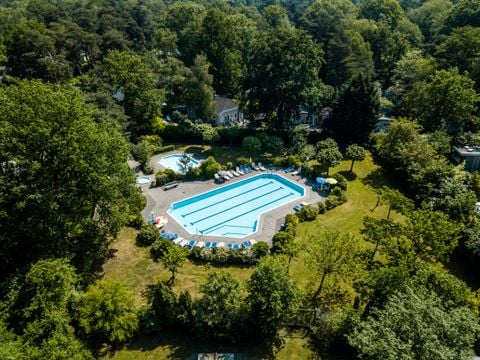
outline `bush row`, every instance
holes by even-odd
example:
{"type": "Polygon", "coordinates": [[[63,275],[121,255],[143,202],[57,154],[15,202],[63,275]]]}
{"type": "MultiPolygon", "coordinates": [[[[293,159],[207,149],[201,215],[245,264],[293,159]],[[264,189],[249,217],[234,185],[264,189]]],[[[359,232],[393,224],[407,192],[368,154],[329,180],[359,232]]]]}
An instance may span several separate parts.
{"type": "Polygon", "coordinates": [[[189,255],[190,260],[205,262],[212,262],[226,264],[254,264],[258,262],[260,258],[269,254],[269,247],[267,243],[263,242],[258,242],[250,248],[242,248],[237,250],[226,248],[207,248],[193,247],[189,255]]]}

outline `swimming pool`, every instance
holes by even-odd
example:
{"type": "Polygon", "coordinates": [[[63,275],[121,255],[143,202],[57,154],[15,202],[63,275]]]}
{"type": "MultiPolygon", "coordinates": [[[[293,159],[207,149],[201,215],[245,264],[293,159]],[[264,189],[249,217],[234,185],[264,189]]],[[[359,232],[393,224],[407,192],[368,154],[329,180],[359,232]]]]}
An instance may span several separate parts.
{"type": "MultiPolygon", "coordinates": [[[[159,162],[163,167],[171,169],[178,173],[185,173],[185,172],[180,163],[180,161],[183,157],[185,155],[181,154],[173,154],[160,158],[159,162]]],[[[198,167],[201,163],[193,158],[193,157],[186,155],[186,156],[190,161],[189,165],[193,168],[198,167]]]]}
{"type": "Polygon", "coordinates": [[[299,199],[305,195],[305,189],[301,186],[290,181],[278,174],[262,174],[249,178],[171,204],[167,213],[191,234],[198,235],[220,236],[236,238],[242,238],[257,231],[260,215],[289,202],[299,199]]]}

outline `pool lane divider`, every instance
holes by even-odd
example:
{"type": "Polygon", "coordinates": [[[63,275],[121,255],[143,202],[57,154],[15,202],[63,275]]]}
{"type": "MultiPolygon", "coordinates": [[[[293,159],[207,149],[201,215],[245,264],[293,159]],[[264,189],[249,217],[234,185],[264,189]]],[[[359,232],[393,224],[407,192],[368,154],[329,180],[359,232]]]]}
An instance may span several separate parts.
{"type": "MultiPolygon", "coordinates": [[[[211,214],[210,215],[190,223],[192,225],[194,225],[205,220],[213,217],[231,210],[238,207],[242,206],[248,203],[256,200],[265,196],[267,196],[271,194],[280,190],[284,189],[284,187],[282,186],[268,192],[251,199],[238,204],[231,207],[227,209],[224,209],[215,213],[211,214]]],[[[249,212],[252,211],[251,209],[249,212]]]]}
{"type": "Polygon", "coordinates": [[[292,192],[291,192],[290,193],[283,196],[270,202],[257,207],[241,214],[224,221],[205,229],[198,231],[202,234],[203,234],[208,231],[226,223],[232,220],[234,220],[247,214],[251,212],[262,208],[283,199],[296,194],[292,192]]]}
{"type": "Polygon", "coordinates": [[[269,182],[249,190],[236,195],[219,201],[215,203],[208,205],[185,214],[180,215],[183,217],[185,217],[195,213],[206,209],[210,207],[215,206],[226,201],[230,201],[230,200],[235,198],[241,196],[269,185],[274,183],[273,181],[269,181],[269,182]]]}

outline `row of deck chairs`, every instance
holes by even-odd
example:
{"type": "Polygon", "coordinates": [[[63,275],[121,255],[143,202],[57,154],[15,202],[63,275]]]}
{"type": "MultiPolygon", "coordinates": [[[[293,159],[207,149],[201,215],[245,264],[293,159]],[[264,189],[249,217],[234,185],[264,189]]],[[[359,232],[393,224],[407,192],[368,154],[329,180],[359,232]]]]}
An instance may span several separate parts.
{"type": "Polygon", "coordinates": [[[215,180],[217,182],[222,182],[227,181],[236,177],[242,176],[251,172],[255,170],[256,171],[265,171],[266,169],[262,164],[260,161],[257,166],[257,164],[253,162],[252,162],[251,167],[247,165],[243,165],[237,166],[235,170],[223,171],[219,171],[218,173],[214,174],[215,180]]]}
{"type": "Polygon", "coordinates": [[[179,237],[176,233],[177,237],[171,240],[177,245],[191,249],[194,247],[207,248],[226,248],[235,250],[239,250],[241,248],[249,248],[258,241],[253,239],[245,241],[240,245],[235,243],[226,242],[222,242],[206,241],[208,242],[192,240],[187,240],[182,237],[179,237]]]}

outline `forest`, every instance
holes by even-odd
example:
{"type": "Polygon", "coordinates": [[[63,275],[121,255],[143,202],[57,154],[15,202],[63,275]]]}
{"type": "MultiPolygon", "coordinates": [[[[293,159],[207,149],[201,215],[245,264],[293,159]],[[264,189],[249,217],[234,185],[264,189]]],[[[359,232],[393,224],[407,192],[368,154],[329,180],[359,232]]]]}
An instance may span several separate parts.
{"type": "MultiPolygon", "coordinates": [[[[0,359],[105,359],[142,336],[163,338],[180,333],[221,345],[221,349],[254,347],[256,353],[247,358],[274,358],[284,343],[280,333],[300,328],[308,342],[310,359],[372,359],[469,360],[480,351],[480,283],[476,277],[480,268],[480,219],[476,204],[480,197],[480,168],[467,171],[463,162],[454,161],[451,148],[480,147],[480,0],[194,0],[0,0],[0,271],[0,359]],[[349,162],[336,178],[341,182],[324,205],[310,206],[287,216],[283,228],[270,241],[271,247],[256,246],[248,259],[230,254],[231,264],[206,273],[196,292],[175,288],[175,274],[186,264],[214,262],[214,258],[167,245],[144,221],[145,199],[126,160],[136,159],[146,175],[154,172],[149,163],[152,156],[188,144],[210,148],[210,156],[200,168],[189,171],[181,181],[212,179],[217,170],[230,168],[236,160],[260,156],[264,161],[303,168],[311,179],[349,162]],[[114,256],[112,245],[127,229],[132,230],[139,248],[151,246],[152,263],[159,263],[173,276],[168,280],[150,284],[140,306],[132,289],[123,282],[103,276],[103,267],[114,256]],[[352,226],[347,219],[334,230],[317,226],[317,220],[347,206],[365,206],[350,199],[361,172],[372,161],[384,183],[369,192],[377,202],[371,213],[357,212],[352,226]],[[217,96],[228,98],[238,104],[248,123],[232,126],[215,124],[217,96]],[[239,279],[229,271],[240,263],[249,269],[248,279],[239,279]],[[320,119],[315,126],[298,126],[302,113],[320,119]],[[386,129],[376,130],[380,116],[392,119],[386,129]],[[305,286],[298,270],[305,271],[315,280],[305,286]],[[376,208],[388,209],[387,216],[377,217],[376,208]],[[304,243],[306,227],[315,233],[304,243]]],[[[171,181],[172,173],[155,173],[157,183],[171,181]]]]}

